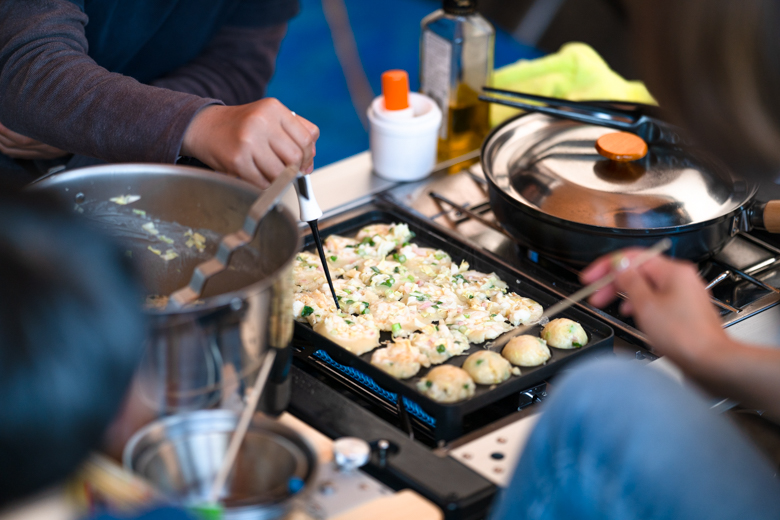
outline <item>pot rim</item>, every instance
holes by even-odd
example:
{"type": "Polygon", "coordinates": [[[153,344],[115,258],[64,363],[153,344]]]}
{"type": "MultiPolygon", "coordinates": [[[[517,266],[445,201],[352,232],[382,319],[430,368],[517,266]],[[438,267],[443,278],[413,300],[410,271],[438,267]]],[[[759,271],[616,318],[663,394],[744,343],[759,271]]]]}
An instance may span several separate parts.
{"type": "MultiPolygon", "coordinates": [[[[242,190],[252,192],[257,198],[263,191],[243,180],[230,177],[224,174],[195,167],[153,163],[122,163],[120,164],[103,164],[48,174],[30,183],[25,189],[34,190],[56,185],[60,181],[68,180],[75,177],[101,176],[107,174],[136,174],[151,170],[155,173],[168,174],[184,174],[196,178],[214,180],[242,190]]],[[[264,278],[241,289],[203,299],[203,304],[176,310],[143,308],[144,313],[151,317],[185,316],[189,319],[229,306],[237,298],[243,302],[248,296],[261,293],[269,289],[282,273],[290,268],[303,243],[299,226],[291,211],[280,203],[273,210],[280,211],[284,219],[290,222],[296,231],[296,247],[288,260],[264,278]]]]}

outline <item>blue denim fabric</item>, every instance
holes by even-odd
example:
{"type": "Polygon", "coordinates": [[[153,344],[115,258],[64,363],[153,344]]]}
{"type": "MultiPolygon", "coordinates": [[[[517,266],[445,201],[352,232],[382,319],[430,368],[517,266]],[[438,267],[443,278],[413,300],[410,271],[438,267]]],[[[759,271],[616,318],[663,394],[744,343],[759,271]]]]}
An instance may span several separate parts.
{"type": "Polygon", "coordinates": [[[748,440],[725,418],[712,413],[705,399],[693,390],[680,386],[661,373],[635,363],[610,360],[586,364],[575,369],[555,388],[525,449],[510,484],[497,501],[491,514],[491,519],[671,519],[780,519],[780,483],[769,464],[748,440]]]}

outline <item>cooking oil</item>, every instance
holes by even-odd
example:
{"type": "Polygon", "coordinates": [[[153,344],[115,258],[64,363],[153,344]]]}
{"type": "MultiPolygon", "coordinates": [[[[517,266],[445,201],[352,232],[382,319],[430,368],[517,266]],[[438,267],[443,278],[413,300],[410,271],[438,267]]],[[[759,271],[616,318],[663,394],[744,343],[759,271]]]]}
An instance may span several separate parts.
{"type": "MultiPolygon", "coordinates": [[[[439,162],[447,161],[461,156],[479,148],[489,129],[489,106],[477,98],[482,87],[490,84],[493,68],[493,59],[495,32],[491,24],[476,12],[476,0],[444,0],[442,8],[424,18],[421,25],[421,92],[434,99],[440,107],[443,117],[439,134],[437,158],[439,162]]],[[[455,173],[477,159],[466,162],[461,162],[448,168],[451,173],[455,173]]]]}

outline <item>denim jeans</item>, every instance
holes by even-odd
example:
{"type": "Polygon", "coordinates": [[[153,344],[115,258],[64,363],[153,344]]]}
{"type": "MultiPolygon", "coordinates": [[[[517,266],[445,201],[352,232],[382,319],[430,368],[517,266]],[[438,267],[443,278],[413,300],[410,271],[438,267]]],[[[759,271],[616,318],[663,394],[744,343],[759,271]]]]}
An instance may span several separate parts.
{"type": "Polygon", "coordinates": [[[681,386],[659,372],[635,363],[610,360],[588,363],[572,370],[553,391],[521,457],[510,484],[500,495],[491,513],[491,520],[516,518],[541,519],[754,519],[780,519],[780,484],[769,464],[727,419],[710,411],[707,401],[694,390],[681,386]]]}

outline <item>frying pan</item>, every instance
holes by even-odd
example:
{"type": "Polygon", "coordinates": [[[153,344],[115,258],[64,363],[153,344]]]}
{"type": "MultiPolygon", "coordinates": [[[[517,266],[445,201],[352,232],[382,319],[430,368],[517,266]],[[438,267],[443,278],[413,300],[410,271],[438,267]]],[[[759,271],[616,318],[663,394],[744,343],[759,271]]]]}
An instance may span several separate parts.
{"type": "Polygon", "coordinates": [[[505,229],[522,243],[542,254],[577,266],[586,265],[602,255],[630,246],[649,247],[665,236],[673,241],[669,255],[700,262],[718,252],[738,233],[756,227],[780,234],[780,201],[754,202],[757,186],[735,175],[720,161],[700,151],[664,143],[653,144],[644,159],[628,163],[616,163],[600,156],[593,145],[599,137],[614,130],[608,128],[555,118],[539,113],[528,113],[513,118],[496,127],[483,143],[481,157],[492,208],[497,219],[505,229]]]}

